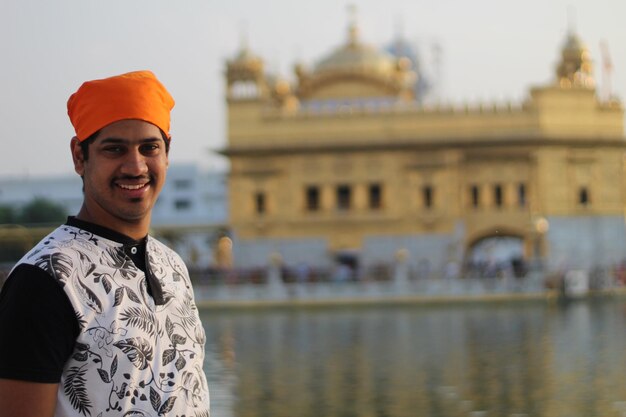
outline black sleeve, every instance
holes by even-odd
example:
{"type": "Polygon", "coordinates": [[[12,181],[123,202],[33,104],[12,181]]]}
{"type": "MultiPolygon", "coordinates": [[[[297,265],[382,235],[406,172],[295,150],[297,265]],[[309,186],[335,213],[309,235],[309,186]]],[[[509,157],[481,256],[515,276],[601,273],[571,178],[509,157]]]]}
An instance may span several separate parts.
{"type": "Polygon", "coordinates": [[[0,293],[0,378],[46,383],[59,383],[63,368],[72,353],[79,331],[79,324],[72,305],[58,282],[44,270],[31,265],[22,264],[16,267],[8,277],[0,293]]]}

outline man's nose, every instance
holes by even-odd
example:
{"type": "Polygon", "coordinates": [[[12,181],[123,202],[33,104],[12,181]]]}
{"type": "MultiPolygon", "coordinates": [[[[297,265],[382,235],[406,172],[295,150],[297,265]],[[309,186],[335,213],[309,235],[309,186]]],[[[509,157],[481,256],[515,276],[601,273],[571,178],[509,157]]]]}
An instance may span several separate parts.
{"type": "Polygon", "coordinates": [[[135,176],[139,176],[147,173],[148,169],[145,157],[138,149],[131,149],[127,154],[122,165],[122,173],[126,175],[135,176]]]}

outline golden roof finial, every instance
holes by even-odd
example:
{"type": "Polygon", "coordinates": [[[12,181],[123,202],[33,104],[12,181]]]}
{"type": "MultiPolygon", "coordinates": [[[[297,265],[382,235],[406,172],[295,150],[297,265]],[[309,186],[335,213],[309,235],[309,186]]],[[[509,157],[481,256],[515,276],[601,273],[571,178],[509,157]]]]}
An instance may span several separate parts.
{"type": "Polygon", "coordinates": [[[349,17],[349,22],[348,35],[349,45],[356,45],[358,42],[358,35],[359,29],[358,31],[357,16],[357,8],[354,4],[350,4],[347,6],[349,17]]]}
{"type": "Polygon", "coordinates": [[[576,30],[576,20],[575,22],[576,14],[576,10],[573,5],[572,7],[571,5],[567,7],[567,31],[568,35],[570,35],[575,34],[576,30]]]}
{"type": "Polygon", "coordinates": [[[247,58],[250,53],[248,38],[248,28],[247,21],[240,21],[240,27],[239,42],[240,44],[238,56],[240,58],[247,58]]]}

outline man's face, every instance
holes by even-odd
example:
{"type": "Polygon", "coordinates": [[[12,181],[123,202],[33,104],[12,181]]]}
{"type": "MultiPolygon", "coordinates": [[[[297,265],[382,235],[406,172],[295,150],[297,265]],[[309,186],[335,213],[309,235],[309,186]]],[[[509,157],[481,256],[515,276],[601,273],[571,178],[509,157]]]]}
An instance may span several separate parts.
{"type": "Polygon", "coordinates": [[[85,161],[80,150],[80,145],[77,140],[72,140],[72,151],[76,172],[84,178],[84,208],[87,214],[87,220],[124,232],[124,224],[136,224],[149,223],[151,211],[161,190],[165,180],[168,161],[164,140],[159,129],[150,123],[138,120],[122,120],[111,124],[101,129],[95,140],[89,147],[89,158],[85,161]]]}

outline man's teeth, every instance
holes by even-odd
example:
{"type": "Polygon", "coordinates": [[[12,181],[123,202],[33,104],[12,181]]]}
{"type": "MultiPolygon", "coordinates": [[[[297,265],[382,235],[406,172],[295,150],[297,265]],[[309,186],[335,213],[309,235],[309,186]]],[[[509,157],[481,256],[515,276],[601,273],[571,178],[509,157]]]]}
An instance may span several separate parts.
{"type": "Polygon", "coordinates": [[[122,184],[118,184],[121,188],[129,190],[136,190],[141,188],[145,186],[145,184],[130,185],[122,184]]]}

